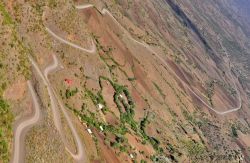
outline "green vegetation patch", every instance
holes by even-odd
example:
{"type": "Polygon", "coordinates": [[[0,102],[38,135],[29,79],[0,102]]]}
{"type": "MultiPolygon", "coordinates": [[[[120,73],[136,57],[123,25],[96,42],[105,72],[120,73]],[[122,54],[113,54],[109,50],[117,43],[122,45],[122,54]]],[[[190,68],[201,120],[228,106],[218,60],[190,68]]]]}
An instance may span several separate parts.
{"type": "Polygon", "coordinates": [[[117,138],[114,140],[109,140],[106,136],[104,141],[111,146],[115,148],[119,148],[121,152],[128,152],[130,146],[124,145],[124,141],[120,141],[120,139],[123,140],[126,133],[131,133],[128,127],[133,130],[136,135],[140,136],[143,140],[143,145],[148,141],[154,148],[158,152],[163,150],[159,147],[160,141],[153,137],[147,135],[145,131],[146,120],[143,127],[139,126],[144,122],[140,123],[134,120],[135,113],[135,109],[136,105],[129,91],[127,86],[122,85],[118,83],[115,74],[113,70],[117,68],[126,76],[128,80],[132,82],[137,79],[134,77],[128,77],[125,71],[120,68],[124,65],[121,65],[114,60],[111,55],[113,49],[110,47],[105,47],[101,45],[98,37],[93,34],[99,54],[100,58],[107,66],[112,77],[112,79],[102,76],[99,77],[99,85],[101,89],[96,94],[86,88],[85,89],[87,93],[88,97],[90,97],[92,101],[95,105],[101,104],[106,107],[106,103],[102,95],[103,86],[102,85],[102,80],[109,82],[115,91],[113,98],[114,102],[116,105],[120,113],[120,122],[118,126],[115,126],[101,122],[96,122],[97,120],[91,114],[90,116],[78,111],[73,111],[78,115],[82,121],[87,122],[87,124],[94,127],[99,130],[99,125],[103,125],[104,133],[112,133],[117,138]]]}
{"type": "MultiPolygon", "coordinates": [[[[138,126],[137,122],[133,119],[134,117],[135,111],[134,113],[135,104],[129,91],[128,92],[128,88],[115,82],[105,77],[101,76],[99,80],[105,80],[110,82],[110,83],[113,87],[115,91],[114,98],[114,102],[116,103],[118,110],[119,108],[120,115],[120,119],[121,123],[125,124],[126,123],[130,125],[132,130],[133,130],[136,132],[137,132],[138,126]],[[123,93],[124,93],[126,97],[127,101],[125,100],[126,99],[119,96],[123,93]],[[122,109],[122,105],[124,107],[125,111],[125,113],[122,109]]],[[[102,89],[102,85],[100,85],[101,87],[102,89]]]]}
{"type": "Polygon", "coordinates": [[[238,136],[237,129],[235,125],[232,125],[231,128],[232,136],[235,138],[239,137],[238,136]]]}
{"type": "Polygon", "coordinates": [[[98,104],[102,104],[104,107],[102,108],[102,112],[105,113],[108,109],[106,105],[106,103],[101,93],[101,91],[98,91],[96,95],[92,92],[90,90],[86,89],[86,91],[87,95],[91,98],[92,102],[97,106],[98,104]]]}
{"type": "Polygon", "coordinates": [[[3,3],[4,2],[0,2],[0,10],[1,14],[3,17],[3,25],[7,25],[14,24],[14,23],[11,17],[8,12],[7,12],[3,3]]]}
{"type": "MultiPolygon", "coordinates": [[[[30,78],[30,74],[31,74],[30,70],[30,66],[28,58],[28,54],[32,52],[31,51],[29,48],[25,47],[23,43],[18,35],[15,24],[15,22],[10,15],[7,10],[6,10],[4,5],[3,2],[0,2],[0,14],[2,15],[3,19],[3,24],[1,25],[7,25],[6,31],[8,31],[7,34],[11,34],[6,37],[10,38],[5,41],[5,46],[3,47],[7,47],[10,46],[10,48],[17,50],[18,55],[14,57],[16,58],[11,60],[16,60],[17,57],[18,59],[18,63],[17,67],[16,67],[13,65],[11,66],[16,68],[17,69],[13,71],[18,72],[22,75],[27,79],[30,78]]],[[[5,54],[5,52],[8,52],[7,48],[2,48],[1,51],[1,55],[6,56],[10,54],[5,54]]],[[[0,63],[0,68],[3,67],[3,63],[0,63]]],[[[0,56],[0,59],[4,58],[0,56]]],[[[6,65],[7,68],[10,65],[6,65]]],[[[5,28],[0,28],[3,29],[5,28]]]]}
{"type": "Polygon", "coordinates": [[[0,1],[0,12],[2,20],[1,29],[2,34],[8,39],[4,42],[3,46],[0,50],[0,79],[1,77],[0,84],[0,162],[6,163],[10,161],[10,157],[11,143],[13,139],[13,134],[12,125],[14,120],[14,116],[11,111],[11,107],[9,103],[3,98],[3,93],[9,84],[15,80],[16,76],[21,75],[29,79],[30,73],[28,57],[28,50],[23,44],[21,40],[18,36],[14,20],[8,12],[3,1],[0,1]],[[16,51],[16,55],[8,54],[10,47],[16,51]]]}
{"type": "Polygon", "coordinates": [[[163,150],[159,148],[160,142],[160,141],[153,137],[151,137],[147,135],[145,130],[146,128],[146,126],[149,122],[148,117],[148,113],[142,120],[140,123],[140,132],[145,142],[146,141],[150,142],[150,143],[156,151],[160,151],[163,150]]]}
{"type": "Polygon", "coordinates": [[[211,106],[213,106],[213,103],[212,98],[214,94],[215,81],[213,80],[211,81],[206,83],[207,88],[206,93],[208,99],[211,106]]]}
{"type": "Polygon", "coordinates": [[[9,162],[10,154],[10,145],[9,143],[12,136],[12,123],[14,118],[13,117],[12,113],[10,112],[10,108],[8,103],[3,99],[1,95],[0,96],[0,132],[0,160],[2,160],[4,162],[9,162]]]}
{"type": "Polygon", "coordinates": [[[187,150],[188,154],[188,155],[192,160],[195,159],[201,159],[203,155],[205,152],[205,148],[202,144],[195,142],[191,140],[189,141],[184,142],[184,145],[187,150]]]}
{"type": "Polygon", "coordinates": [[[77,93],[78,93],[78,89],[76,88],[72,90],[68,89],[66,89],[65,96],[67,99],[68,99],[73,96],[77,93]]]}

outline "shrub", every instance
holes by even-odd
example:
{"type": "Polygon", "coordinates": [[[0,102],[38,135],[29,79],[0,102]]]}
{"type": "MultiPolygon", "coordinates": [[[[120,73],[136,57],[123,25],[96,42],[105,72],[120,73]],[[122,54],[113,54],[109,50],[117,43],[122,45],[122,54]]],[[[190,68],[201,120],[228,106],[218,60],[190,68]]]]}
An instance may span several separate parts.
{"type": "Polygon", "coordinates": [[[134,77],[129,77],[128,80],[131,81],[135,81],[137,79],[134,77]]]}
{"type": "Polygon", "coordinates": [[[188,154],[189,157],[195,159],[201,158],[204,152],[205,152],[205,148],[202,144],[195,142],[191,140],[190,141],[184,142],[185,146],[187,150],[188,154]]]}
{"type": "Polygon", "coordinates": [[[67,99],[68,99],[73,96],[78,92],[78,89],[76,88],[72,90],[66,89],[66,91],[65,95],[67,99]]]}
{"type": "Polygon", "coordinates": [[[0,132],[0,160],[2,160],[4,162],[9,162],[9,152],[8,141],[9,137],[11,137],[12,132],[12,128],[13,116],[9,109],[9,104],[5,101],[3,99],[0,94],[0,97],[0,132]]]}
{"type": "Polygon", "coordinates": [[[7,11],[6,10],[3,4],[2,3],[1,1],[0,3],[0,11],[2,15],[4,20],[3,19],[3,24],[10,25],[8,24],[13,24],[13,21],[11,17],[7,11]]]}
{"type": "Polygon", "coordinates": [[[168,143],[167,146],[167,150],[168,148],[169,152],[173,154],[175,151],[175,150],[172,144],[168,143]]]}
{"type": "Polygon", "coordinates": [[[5,140],[2,132],[0,129],[0,159],[3,160],[8,160],[8,146],[6,140],[5,140]]]}
{"type": "Polygon", "coordinates": [[[2,116],[7,113],[8,113],[9,106],[1,97],[0,100],[0,115],[2,116]]]}
{"type": "Polygon", "coordinates": [[[237,130],[235,126],[236,125],[233,125],[231,126],[232,136],[237,138],[238,136],[237,130]]]}

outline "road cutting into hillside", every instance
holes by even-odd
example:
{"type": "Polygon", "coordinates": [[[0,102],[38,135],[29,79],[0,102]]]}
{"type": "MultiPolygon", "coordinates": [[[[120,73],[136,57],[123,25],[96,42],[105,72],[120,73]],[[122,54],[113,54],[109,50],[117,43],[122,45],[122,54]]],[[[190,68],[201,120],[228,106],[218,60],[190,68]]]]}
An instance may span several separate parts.
{"type": "Polygon", "coordinates": [[[34,108],[34,112],[32,116],[32,117],[25,119],[18,124],[14,130],[14,143],[12,159],[11,163],[20,163],[24,162],[24,159],[21,157],[25,155],[24,152],[24,145],[20,145],[23,144],[24,144],[25,136],[26,132],[32,127],[39,122],[39,121],[41,117],[40,104],[39,106],[38,98],[32,85],[31,81],[27,81],[28,88],[33,102],[33,104],[32,108],[34,108]]]}
{"type": "MultiPolygon", "coordinates": [[[[53,91],[53,93],[57,101],[58,102],[62,112],[63,112],[64,117],[65,117],[68,124],[70,128],[76,142],[77,148],[77,154],[74,154],[74,152],[72,152],[67,148],[66,148],[70,154],[71,154],[74,159],[80,162],[86,160],[85,150],[84,149],[82,144],[81,139],[76,130],[70,118],[64,105],[60,99],[57,95],[53,88],[51,88],[53,91]]],[[[59,66],[59,64],[58,60],[54,54],[53,57],[53,63],[44,70],[44,75],[50,85],[48,78],[48,74],[56,70],[58,67],[63,68],[62,66],[59,66]]]]}
{"type": "Polygon", "coordinates": [[[59,67],[59,63],[55,55],[53,55],[53,63],[47,67],[45,69],[43,74],[35,61],[30,56],[29,58],[32,65],[42,79],[44,84],[47,88],[47,89],[51,103],[51,106],[55,125],[60,135],[65,146],[65,148],[70,154],[76,162],[83,162],[87,160],[84,148],[81,141],[80,137],[77,132],[65,108],[58,96],[57,96],[55,91],[52,87],[48,79],[48,74],[59,69],[64,67],[60,66],[59,67]],[[63,114],[66,119],[66,120],[73,135],[77,148],[76,153],[71,151],[68,146],[63,132],[62,127],[60,113],[57,104],[58,103],[63,114]]]}
{"type": "Polygon", "coordinates": [[[84,48],[78,45],[68,41],[57,35],[51,30],[49,28],[45,27],[46,31],[55,38],[61,42],[75,48],[85,52],[93,54],[96,53],[96,46],[93,40],[91,40],[92,44],[91,48],[89,49],[84,48]]]}
{"type": "MultiPolygon", "coordinates": [[[[207,104],[196,92],[194,92],[192,88],[178,76],[172,68],[167,64],[166,63],[164,59],[157,54],[154,50],[150,48],[150,46],[143,42],[140,42],[134,39],[128,31],[119,23],[107,9],[102,9],[101,13],[103,15],[107,14],[108,15],[116,22],[119,27],[121,27],[131,40],[137,43],[145,48],[155,55],[172,73],[182,84],[186,86],[187,89],[200,101],[209,109],[215,112],[216,114],[223,115],[234,112],[238,111],[242,106],[242,101],[241,97],[240,92],[237,88],[235,79],[231,78],[234,80],[234,85],[236,92],[237,90],[238,100],[239,102],[238,107],[229,109],[226,111],[217,111],[220,109],[216,109],[207,104]]],[[[91,4],[87,4],[85,5],[78,5],[77,4],[76,9],[82,10],[83,9],[92,8],[95,6],[91,4]]],[[[232,77],[231,70],[230,72],[230,76],[232,77]]]]}
{"type": "Polygon", "coordinates": [[[39,67],[32,57],[29,57],[29,59],[32,65],[35,69],[40,77],[41,77],[43,82],[47,89],[48,93],[51,103],[51,108],[53,116],[53,120],[56,128],[59,132],[61,135],[62,133],[62,127],[61,122],[60,113],[58,109],[56,101],[52,91],[51,87],[47,81],[48,81],[47,78],[44,77],[39,67]]]}

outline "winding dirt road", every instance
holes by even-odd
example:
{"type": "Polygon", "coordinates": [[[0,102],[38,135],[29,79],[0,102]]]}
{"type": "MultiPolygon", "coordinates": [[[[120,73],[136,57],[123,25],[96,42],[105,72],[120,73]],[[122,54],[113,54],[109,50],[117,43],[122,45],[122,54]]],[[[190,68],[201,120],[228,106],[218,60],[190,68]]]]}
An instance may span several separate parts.
{"type": "MultiPolygon", "coordinates": [[[[192,88],[178,76],[172,68],[168,65],[164,59],[157,54],[154,50],[150,48],[150,46],[143,42],[140,42],[134,39],[126,29],[119,23],[107,9],[102,9],[101,13],[104,15],[107,14],[117,23],[119,27],[121,27],[124,31],[124,32],[128,34],[129,38],[136,43],[137,43],[145,48],[155,55],[171,72],[183,85],[185,85],[188,90],[198,99],[209,109],[220,115],[224,115],[230,113],[238,111],[242,106],[242,101],[240,93],[236,86],[236,82],[234,79],[234,85],[236,92],[237,90],[238,100],[239,102],[238,107],[229,109],[226,111],[217,111],[220,109],[216,109],[212,107],[203,100],[197,93],[193,91],[193,88],[192,88]]],[[[87,4],[85,5],[78,5],[77,4],[76,9],[83,9],[92,8],[95,6],[91,4],[87,4]]],[[[232,77],[231,70],[230,72],[230,76],[232,77]]]]}
{"type": "Polygon", "coordinates": [[[39,75],[42,79],[44,84],[47,88],[48,93],[50,98],[52,111],[55,125],[60,134],[61,137],[65,145],[66,150],[68,151],[76,162],[83,162],[87,160],[85,153],[85,151],[81,141],[80,137],[77,132],[63,104],[52,87],[48,79],[48,74],[59,69],[64,67],[60,66],[59,67],[59,63],[55,55],[53,55],[53,63],[47,67],[44,71],[44,73],[42,73],[36,62],[30,57],[29,58],[33,66],[36,70],[39,75]],[[76,153],[71,151],[66,142],[66,141],[62,128],[60,113],[60,112],[57,106],[57,102],[58,103],[63,114],[66,119],[67,122],[73,135],[77,147],[77,151],[76,153]]]}
{"type": "Polygon", "coordinates": [[[92,44],[91,48],[89,49],[87,49],[75,44],[68,41],[55,34],[54,32],[49,29],[50,28],[45,27],[46,31],[50,34],[55,38],[61,42],[68,45],[80,50],[85,52],[93,54],[94,53],[96,53],[96,46],[93,40],[91,40],[92,44]]]}
{"type": "MultiPolygon", "coordinates": [[[[69,152],[76,162],[85,162],[86,158],[85,151],[80,138],[67,112],[67,110],[61,100],[57,95],[55,91],[52,87],[49,81],[48,76],[50,73],[63,68],[59,63],[55,55],[53,55],[53,63],[46,68],[43,74],[39,67],[30,55],[29,59],[32,65],[35,69],[42,80],[47,89],[51,103],[51,105],[54,121],[56,127],[59,132],[62,139],[65,144],[65,149],[69,152]],[[77,148],[77,152],[73,152],[67,147],[65,137],[62,128],[60,113],[60,111],[57,104],[59,104],[61,110],[67,122],[75,140],[77,148]]],[[[34,108],[34,114],[30,119],[26,119],[21,122],[17,126],[14,131],[14,148],[13,157],[11,162],[16,163],[23,162],[21,158],[23,152],[21,143],[24,142],[24,137],[26,131],[37,123],[41,117],[40,107],[39,105],[38,98],[30,81],[27,82],[33,102],[34,108]]],[[[234,86],[237,93],[239,102],[238,107],[230,109],[226,111],[221,112],[207,104],[199,95],[194,92],[192,88],[181,79],[170,66],[166,64],[165,60],[158,55],[150,46],[143,42],[140,42],[134,39],[130,34],[113,16],[107,9],[102,9],[101,13],[104,15],[106,14],[110,16],[124,31],[128,35],[131,40],[147,49],[157,57],[175,76],[188,90],[208,108],[218,114],[222,115],[238,111],[242,106],[242,101],[241,96],[236,84],[236,80],[234,80],[234,86]]],[[[56,39],[63,43],[85,52],[93,54],[96,53],[96,47],[94,42],[92,39],[92,45],[90,49],[87,49],[66,40],[57,35],[52,31],[46,27],[46,31],[52,36],[56,39]]],[[[94,7],[91,3],[86,5],[81,5],[75,7],[78,9],[85,9],[94,7]]],[[[222,47],[226,53],[227,57],[229,57],[224,47],[222,47]]],[[[233,76],[231,72],[230,76],[233,80],[233,76]]]]}
{"type": "MultiPolygon", "coordinates": [[[[63,66],[58,66],[60,65],[55,55],[53,55],[53,63],[47,67],[45,69],[43,74],[42,72],[37,64],[31,56],[29,56],[29,59],[32,65],[35,69],[42,80],[44,85],[46,86],[51,103],[51,107],[53,116],[53,119],[55,126],[59,133],[61,138],[65,145],[66,150],[68,151],[76,162],[84,162],[87,160],[84,148],[81,141],[80,137],[77,132],[68,114],[64,105],[60,99],[57,95],[55,91],[52,87],[49,81],[48,77],[49,73],[63,68],[63,66]],[[59,104],[61,110],[67,122],[75,140],[77,148],[77,152],[72,152],[68,146],[63,132],[60,114],[60,111],[57,104],[59,104]]],[[[23,134],[26,128],[30,127],[36,123],[37,117],[39,115],[37,111],[36,114],[30,119],[20,123],[17,128],[15,132],[15,142],[13,159],[13,163],[21,162],[20,157],[20,148],[21,148],[20,144],[20,140],[21,134],[23,134]]],[[[90,54],[96,53],[96,47],[94,42],[92,39],[92,45],[90,49],[87,49],[75,44],[68,41],[58,36],[52,31],[48,28],[46,26],[46,31],[55,38],[61,42],[68,45],[85,52],[88,53],[92,53],[90,54]]],[[[37,108],[38,103],[34,100],[37,98],[32,91],[33,90],[30,85],[30,82],[28,82],[29,88],[31,89],[32,97],[37,108]]]]}
{"type": "Polygon", "coordinates": [[[60,115],[57,105],[56,100],[53,94],[53,92],[49,83],[48,82],[47,78],[44,77],[40,69],[36,63],[31,56],[30,58],[29,56],[29,59],[32,65],[35,69],[40,77],[41,77],[43,82],[47,89],[48,93],[51,103],[51,107],[53,115],[54,121],[55,126],[59,132],[60,133],[62,132],[62,128],[60,115]]]}
{"type": "MultiPolygon", "coordinates": [[[[54,91],[52,87],[53,93],[63,113],[70,128],[76,142],[77,148],[77,153],[75,154],[68,149],[70,148],[66,148],[67,150],[75,160],[80,161],[84,161],[86,157],[85,155],[85,151],[82,144],[81,140],[70,118],[68,114],[64,105],[60,99],[57,95],[55,91],[54,91]]],[[[64,68],[61,66],[59,66],[59,63],[57,58],[54,54],[53,57],[53,63],[44,70],[44,75],[50,85],[48,78],[48,74],[51,72],[56,71],[57,68],[64,68]]]]}
{"type": "Polygon", "coordinates": [[[23,145],[24,143],[25,135],[28,130],[29,129],[37,123],[38,123],[41,117],[40,104],[39,106],[38,98],[33,87],[31,82],[29,81],[27,81],[28,88],[31,96],[32,98],[34,111],[33,116],[29,118],[24,120],[17,125],[14,131],[14,145],[13,150],[14,150],[11,163],[12,162],[15,163],[20,163],[24,162],[24,159],[22,157],[24,154],[24,149],[21,149],[25,147],[23,145]]]}

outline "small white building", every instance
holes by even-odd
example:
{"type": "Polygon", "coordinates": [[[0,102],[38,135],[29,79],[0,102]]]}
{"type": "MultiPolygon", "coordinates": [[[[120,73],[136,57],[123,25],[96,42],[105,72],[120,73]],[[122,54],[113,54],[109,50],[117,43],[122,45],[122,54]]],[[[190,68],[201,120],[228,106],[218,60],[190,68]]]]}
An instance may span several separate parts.
{"type": "Polygon", "coordinates": [[[97,106],[98,110],[100,110],[104,108],[104,105],[102,104],[98,104],[97,106]]]}
{"type": "Polygon", "coordinates": [[[118,95],[120,96],[118,97],[123,98],[123,95],[121,94],[118,95]]]}
{"type": "Polygon", "coordinates": [[[134,155],[132,154],[129,155],[131,159],[134,159],[134,155]]]}
{"type": "Polygon", "coordinates": [[[87,130],[89,134],[93,134],[92,133],[91,129],[88,128],[87,130]]]}
{"type": "Polygon", "coordinates": [[[100,125],[100,130],[103,131],[104,131],[103,127],[101,126],[100,125]]]}

